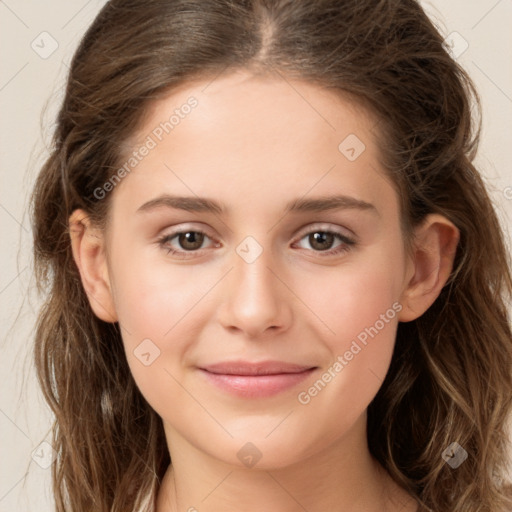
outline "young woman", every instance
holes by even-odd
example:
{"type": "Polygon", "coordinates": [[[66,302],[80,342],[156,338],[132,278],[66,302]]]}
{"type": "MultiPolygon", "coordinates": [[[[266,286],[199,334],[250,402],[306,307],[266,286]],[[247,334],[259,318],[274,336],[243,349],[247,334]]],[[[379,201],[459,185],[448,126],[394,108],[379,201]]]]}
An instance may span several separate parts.
{"type": "Polygon", "coordinates": [[[512,407],[512,338],[507,307],[512,281],[500,226],[480,176],[472,163],[479,139],[469,111],[476,95],[468,77],[445,50],[442,38],[415,0],[304,1],[300,0],[110,0],[90,27],[74,57],[55,135],[53,151],[37,179],[33,201],[36,271],[48,299],[39,316],[35,352],[39,379],[55,417],[53,446],[60,455],[52,468],[57,511],[197,511],[504,512],[512,507],[511,488],[506,476],[509,446],[507,423],[512,407]]]}

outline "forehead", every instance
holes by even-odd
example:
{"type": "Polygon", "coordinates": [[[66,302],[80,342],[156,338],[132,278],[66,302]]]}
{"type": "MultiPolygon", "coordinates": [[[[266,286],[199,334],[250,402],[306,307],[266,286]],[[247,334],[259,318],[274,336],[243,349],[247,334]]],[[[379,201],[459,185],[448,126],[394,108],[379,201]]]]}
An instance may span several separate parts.
{"type": "Polygon", "coordinates": [[[369,201],[379,193],[375,186],[387,179],[382,168],[376,142],[376,121],[368,111],[353,99],[304,81],[291,80],[283,76],[255,77],[245,72],[236,72],[225,76],[188,82],[151,104],[145,114],[143,122],[126,147],[125,158],[145,145],[151,147],[135,165],[119,189],[125,187],[129,181],[134,204],[162,190],[189,196],[196,194],[206,197],[222,197],[248,206],[256,202],[262,204],[273,198],[287,202],[312,192],[316,195],[326,195],[336,188],[338,192],[369,201]]]}
{"type": "MultiPolygon", "coordinates": [[[[240,70],[222,76],[197,78],[183,83],[162,98],[148,105],[141,125],[130,141],[129,150],[141,144],[149,134],[158,141],[171,146],[181,133],[192,131],[201,147],[214,137],[217,143],[228,139],[233,148],[249,150],[262,142],[267,147],[272,144],[285,150],[288,144],[302,139],[310,147],[322,141],[335,143],[346,135],[353,134],[371,143],[376,135],[376,122],[372,115],[354,96],[344,92],[331,90],[302,80],[293,80],[281,74],[254,76],[246,71],[240,70]]],[[[300,147],[295,147],[296,154],[300,147]]],[[[338,145],[334,144],[335,151],[338,145]]]]}

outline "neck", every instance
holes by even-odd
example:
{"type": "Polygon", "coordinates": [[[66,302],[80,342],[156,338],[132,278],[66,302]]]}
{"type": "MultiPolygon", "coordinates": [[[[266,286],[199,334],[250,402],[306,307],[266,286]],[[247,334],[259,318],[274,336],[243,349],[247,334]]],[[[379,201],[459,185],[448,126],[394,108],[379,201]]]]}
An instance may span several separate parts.
{"type": "MultiPolygon", "coordinates": [[[[417,510],[415,501],[395,483],[369,453],[366,438],[365,422],[362,429],[357,423],[342,439],[335,440],[328,448],[296,463],[285,467],[260,469],[257,465],[251,469],[227,464],[195,448],[176,432],[166,431],[172,462],[163,479],[157,502],[157,512],[231,512],[243,510],[249,512],[268,510],[275,512],[296,512],[300,511],[317,512],[328,510],[350,512],[413,512],[417,510]]],[[[367,422],[364,414],[359,421],[367,422]]]]}

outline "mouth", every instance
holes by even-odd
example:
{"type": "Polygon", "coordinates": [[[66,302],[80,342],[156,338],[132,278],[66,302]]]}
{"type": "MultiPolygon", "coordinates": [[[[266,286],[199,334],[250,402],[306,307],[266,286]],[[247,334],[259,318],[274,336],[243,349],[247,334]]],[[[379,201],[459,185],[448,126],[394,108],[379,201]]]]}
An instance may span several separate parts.
{"type": "Polygon", "coordinates": [[[260,398],[272,396],[294,387],[311,375],[318,367],[294,364],[276,361],[270,361],[255,363],[243,361],[218,363],[198,368],[207,381],[223,391],[239,397],[248,398],[260,398]]]}

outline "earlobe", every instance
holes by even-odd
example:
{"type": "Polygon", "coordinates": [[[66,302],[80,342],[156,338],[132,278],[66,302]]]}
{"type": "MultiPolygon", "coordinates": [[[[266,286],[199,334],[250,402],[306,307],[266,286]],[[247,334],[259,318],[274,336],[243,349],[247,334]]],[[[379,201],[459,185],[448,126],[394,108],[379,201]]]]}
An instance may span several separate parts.
{"type": "Polygon", "coordinates": [[[416,229],[415,234],[412,262],[414,270],[402,294],[401,303],[403,308],[398,316],[399,321],[406,322],[414,320],[421,316],[436,300],[452,272],[455,255],[460,236],[460,232],[456,226],[442,215],[436,214],[430,214],[420,226],[416,229]]]}
{"type": "Polygon", "coordinates": [[[113,322],[117,321],[111,289],[106,256],[104,233],[98,228],[93,226],[85,210],[76,209],[69,218],[69,225],[73,257],[79,271],[82,283],[92,309],[96,316],[106,322],[113,322]]]}

